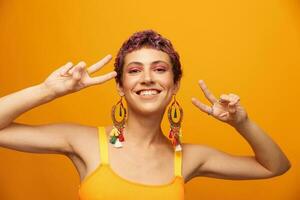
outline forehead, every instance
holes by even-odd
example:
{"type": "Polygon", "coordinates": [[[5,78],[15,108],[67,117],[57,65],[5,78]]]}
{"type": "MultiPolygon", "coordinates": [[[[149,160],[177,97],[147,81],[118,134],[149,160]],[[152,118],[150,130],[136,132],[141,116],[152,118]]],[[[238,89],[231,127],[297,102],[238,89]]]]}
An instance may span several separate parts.
{"type": "Polygon", "coordinates": [[[148,48],[142,48],[137,50],[136,50],[127,54],[126,55],[124,61],[124,66],[132,62],[140,62],[144,64],[151,64],[152,62],[160,60],[165,62],[171,65],[170,58],[168,54],[162,51],[156,49],[148,48]]]}

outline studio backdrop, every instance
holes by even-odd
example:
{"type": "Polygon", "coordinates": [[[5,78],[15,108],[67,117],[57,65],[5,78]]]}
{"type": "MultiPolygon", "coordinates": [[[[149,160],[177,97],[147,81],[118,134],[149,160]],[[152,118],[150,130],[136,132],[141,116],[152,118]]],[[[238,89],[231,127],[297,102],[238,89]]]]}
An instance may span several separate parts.
{"type": "MultiPolygon", "coordinates": [[[[181,1],[162,0],[142,1],[135,0],[117,1],[113,0],[105,1],[92,0],[84,1],[42,1],[34,0],[28,1],[0,0],[0,97],[43,82],[49,74],[69,61],[76,63],[84,60],[89,66],[108,54],[112,54],[114,58],[122,43],[134,32],[147,29],[153,29],[172,41],[173,45],[180,55],[183,71],[183,76],[177,98],[184,110],[183,129],[183,143],[205,144],[235,155],[254,155],[250,146],[233,128],[200,111],[190,102],[193,96],[210,106],[198,84],[198,80],[204,80],[211,92],[218,98],[221,94],[233,93],[239,95],[241,104],[246,108],[250,118],[263,128],[279,145],[292,163],[292,168],[282,176],[259,180],[229,180],[200,177],[193,179],[185,185],[187,200],[201,199],[206,200],[232,200],[236,199],[251,200],[295,200],[300,199],[299,186],[300,151],[299,144],[299,109],[300,17],[300,2],[295,0],[283,1],[279,0],[181,1]]],[[[0,200],[7,200],[73,200],[78,199],[77,193],[80,180],[75,168],[67,157],[54,154],[35,154],[0,148],[0,200]]],[[[71,122],[99,126],[111,125],[110,112],[111,108],[119,99],[114,80],[57,99],[23,114],[15,121],[27,124],[42,124],[64,122],[71,122]]],[[[113,70],[113,60],[94,75],[100,75],[113,70]]],[[[163,121],[164,134],[168,133],[168,123],[166,116],[163,121]]]]}

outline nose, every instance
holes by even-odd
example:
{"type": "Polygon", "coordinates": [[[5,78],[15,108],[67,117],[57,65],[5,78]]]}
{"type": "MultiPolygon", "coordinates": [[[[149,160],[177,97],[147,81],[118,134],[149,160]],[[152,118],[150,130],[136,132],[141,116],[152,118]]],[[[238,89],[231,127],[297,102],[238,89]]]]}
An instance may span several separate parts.
{"type": "Polygon", "coordinates": [[[153,78],[151,72],[152,71],[149,71],[145,70],[143,76],[142,80],[142,84],[153,84],[154,83],[153,78]]]}

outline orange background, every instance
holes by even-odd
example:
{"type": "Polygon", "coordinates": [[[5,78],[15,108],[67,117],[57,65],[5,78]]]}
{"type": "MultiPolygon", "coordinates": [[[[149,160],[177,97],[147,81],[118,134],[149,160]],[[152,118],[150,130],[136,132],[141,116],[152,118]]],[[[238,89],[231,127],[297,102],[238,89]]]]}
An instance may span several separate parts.
{"type": "MultiPolygon", "coordinates": [[[[230,200],[235,199],[252,199],[293,200],[300,199],[299,186],[299,140],[297,124],[299,120],[299,86],[300,34],[299,1],[294,0],[202,1],[164,1],[160,0],[144,1],[133,0],[121,1],[36,1],[1,0],[0,5],[0,95],[3,96],[26,87],[40,83],[54,70],[69,61],[76,63],[83,60],[88,64],[92,64],[109,53],[115,56],[123,41],[136,31],[152,28],[171,40],[181,57],[184,73],[180,90],[177,97],[184,109],[183,142],[205,144],[236,155],[252,155],[253,151],[246,141],[231,127],[203,113],[191,104],[191,97],[196,96],[203,102],[209,104],[197,83],[202,78],[217,98],[224,93],[235,93],[241,97],[241,104],[245,106],[250,118],[262,127],[279,145],[287,155],[293,166],[285,175],[270,179],[237,181],[199,177],[186,184],[186,199],[230,200]]],[[[33,154],[0,148],[0,199],[6,200],[41,199],[45,200],[62,199],[77,199],[77,189],[80,179],[70,160],[64,156],[52,154],[33,154]]],[[[77,93],[62,97],[25,113],[16,121],[31,124],[41,124],[53,122],[73,122],[91,125],[107,125],[111,123],[110,114],[111,105],[119,99],[113,80],[101,85],[91,87],[77,93]]],[[[113,70],[113,62],[110,63],[95,75],[99,75],[113,70]]],[[[164,118],[164,131],[168,130],[168,121],[164,118]]]]}

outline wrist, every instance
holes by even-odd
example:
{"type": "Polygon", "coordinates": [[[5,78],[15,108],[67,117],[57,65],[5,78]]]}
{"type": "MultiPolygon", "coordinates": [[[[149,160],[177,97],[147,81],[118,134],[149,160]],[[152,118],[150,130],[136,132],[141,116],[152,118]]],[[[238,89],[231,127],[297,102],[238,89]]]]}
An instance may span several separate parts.
{"type": "Polygon", "coordinates": [[[234,125],[233,127],[237,130],[242,130],[247,129],[247,126],[248,128],[251,123],[251,120],[248,118],[239,123],[234,125]]]}
{"type": "Polygon", "coordinates": [[[52,100],[56,98],[56,94],[50,89],[49,90],[49,86],[48,88],[47,85],[43,83],[39,83],[41,84],[36,85],[39,92],[42,96],[43,101],[47,102],[52,100]]]}

